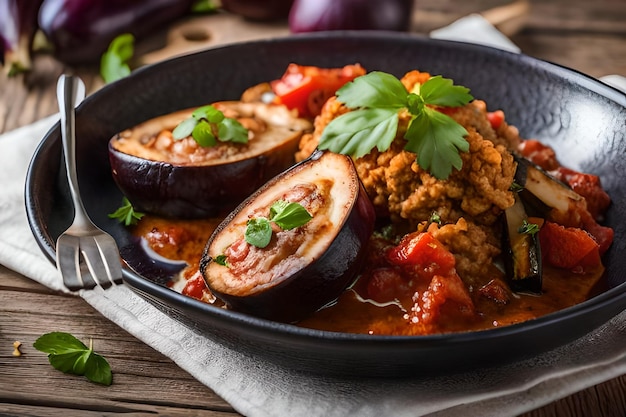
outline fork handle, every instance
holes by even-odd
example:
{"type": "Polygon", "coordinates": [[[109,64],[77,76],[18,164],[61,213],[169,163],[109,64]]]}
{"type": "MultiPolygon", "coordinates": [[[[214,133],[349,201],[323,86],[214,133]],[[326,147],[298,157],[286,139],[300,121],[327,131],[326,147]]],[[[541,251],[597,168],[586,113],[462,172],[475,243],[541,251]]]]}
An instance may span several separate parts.
{"type": "Polygon", "coordinates": [[[85,86],[81,79],[75,76],[62,74],[59,78],[57,85],[57,98],[59,105],[61,123],[60,123],[65,165],[71,196],[75,210],[75,221],[88,223],[89,220],[80,197],[76,168],[76,145],[75,122],[75,108],[83,99],[85,95],[85,86]]]}

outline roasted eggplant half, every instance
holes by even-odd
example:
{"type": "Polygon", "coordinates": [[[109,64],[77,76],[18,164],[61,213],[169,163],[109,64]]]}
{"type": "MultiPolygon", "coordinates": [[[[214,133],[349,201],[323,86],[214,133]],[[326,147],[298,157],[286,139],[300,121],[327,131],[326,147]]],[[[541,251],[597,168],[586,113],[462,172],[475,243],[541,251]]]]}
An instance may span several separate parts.
{"type": "Polygon", "coordinates": [[[283,322],[293,322],[303,318],[335,300],[357,277],[368,240],[373,231],[375,219],[373,207],[359,180],[351,159],[347,156],[326,152],[317,151],[307,159],[274,178],[234,210],[218,227],[207,243],[200,265],[200,270],[210,290],[230,308],[257,316],[283,322]],[[308,221],[294,228],[284,228],[273,221],[284,214],[281,208],[289,206],[297,208],[290,212],[306,210],[308,221]],[[264,247],[250,238],[251,226],[256,225],[260,219],[270,219],[272,232],[264,247]]]}
{"type": "Polygon", "coordinates": [[[505,267],[511,289],[515,291],[528,292],[538,294],[542,293],[542,271],[541,250],[537,233],[540,226],[529,222],[524,205],[519,195],[515,194],[515,204],[504,211],[505,227],[505,239],[503,247],[506,248],[505,257],[505,267]]]}
{"type": "Polygon", "coordinates": [[[167,217],[194,218],[213,216],[229,211],[271,178],[294,164],[294,154],[303,133],[312,129],[312,122],[297,117],[284,106],[261,103],[247,103],[233,101],[216,103],[212,105],[230,119],[238,121],[247,131],[248,143],[218,142],[210,147],[201,145],[189,135],[178,141],[172,133],[179,124],[189,119],[196,109],[184,110],[152,119],[116,135],[109,141],[109,157],[114,180],[135,209],[167,217]]]}

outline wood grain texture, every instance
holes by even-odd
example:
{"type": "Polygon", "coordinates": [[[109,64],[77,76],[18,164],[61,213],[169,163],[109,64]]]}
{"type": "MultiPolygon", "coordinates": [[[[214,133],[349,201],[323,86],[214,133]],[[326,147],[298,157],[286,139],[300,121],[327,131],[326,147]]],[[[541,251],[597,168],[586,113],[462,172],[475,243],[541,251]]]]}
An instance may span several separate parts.
{"type": "MultiPolygon", "coordinates": [[[[167,415],[172,416],[238,416],[230,405],[167,358],[106,319],[80,298],[56,293],[0,265],[0,415],[37,416],[167,415]],[[41,334],[54,330],[71,332],[82,340],[94,339],[95,349],[109,359],[114,373],[114,384],[109,387],[98,386],[83,378],[65,375],[50,366],[45,355],[31,346],[41,334]],[[22,343],[22,356],[14,357],[12,343],[18,339],[22,343]]],[[[524,53],[598,77],[609,74],[626,74],[626,2],[622,0],[597,0],[593,2],[578,0],[533,0],[524,26],[510,36],[524,53]]],[[[95,67],[67,68],[48,55],[36,55],[33,72],[10,79],[0,77],[0,134],[57,112],[55,89],[57,77],[64,71],[73,71],[86,82],[88,95],[103,86],[95,67]]],[[[208,38],[197,42],[180,42],[181,30],[189,26],[189,21],[180,22],[152,39],[139,43],[137,49],[146,61],[221,43],[287,34],[285,24],[250,24],[234,16],[219,15],[196,18],[192,23],[202,31],[208,31],[208,38]],[[173,42],[169,35],[178,37],[174,48],[168,48],[173,42]]],[[[565,416],[626,417],[626,375],[590,388],[523,415],[527,417],[565,416]]],[[[481,12],[507,3],[502,0],[417,0],[413,31],[427,33],[469,13],[481,12]]]]}

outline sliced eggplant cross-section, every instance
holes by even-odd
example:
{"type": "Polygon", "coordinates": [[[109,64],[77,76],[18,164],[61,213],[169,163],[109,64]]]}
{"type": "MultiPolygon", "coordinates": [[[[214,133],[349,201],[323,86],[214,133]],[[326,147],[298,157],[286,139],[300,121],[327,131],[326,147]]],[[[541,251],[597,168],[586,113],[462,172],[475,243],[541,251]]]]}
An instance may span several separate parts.
{"type": "Polygon", "coordinates": [[[176,140],[172,132],[182,121],[189,119],[196,109],[183,110],[152,119],[116,135],[109,143],[109,156],[113,177],[122,192],[131,202],[136,209],[167,217],[187,218],[210,217],[232,209],[271,178],[294,164],[294,154],[303,133],[312,129],[310,121],[298,118],[284,106],[259,103],[229,101],[212,104],[226,117],[239,121],[248,131],[248,143],[219,142],[213,146],[201,146],[190,136],[176,140]]]}
{"type": "Polygon", "coordinates": [[[374,227],[375,216],[373,207],[359,180],[351,159],[342,155],[317,151],[311,157],[272,179],[232,212],[218,227],[207,243],[199,268],[209,288],[232,309],[283,322],[292,322],[303,318],[335,300],[356,278],[361,266],[367,243],[374,227]],[[309,213],[311,219],[301,226],[285,230],[272,222],[269,243],[257,246],[247,240],[246,233],[250,224],[257,224],[259,218],[271,222],[273,209],[278,201],[282,205],[295,202],[309,213]]]}
{"type": "Polygon", "coordinates": [[[537,226],[528,222],[528,217],[521,199],[516,192],[514,205],[505,210],[505,219],[506,223],[504,248],[506,248],[505,255],[505,266],[511,290],[540,294],[542,290],[542,268],[540,244],[536,232],[530,229],[537,226]]]}

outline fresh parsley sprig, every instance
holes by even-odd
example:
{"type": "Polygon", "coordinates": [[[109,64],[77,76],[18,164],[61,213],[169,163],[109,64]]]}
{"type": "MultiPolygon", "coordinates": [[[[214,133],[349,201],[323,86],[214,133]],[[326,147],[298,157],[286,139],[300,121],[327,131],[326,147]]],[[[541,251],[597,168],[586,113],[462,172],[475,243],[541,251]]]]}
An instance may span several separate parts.
{"type": "Polygon", "coordinates": [[[124,196],[122,200],[122,206],[118,208],[115,212],[108,214],[108,218],[117,219],[126,226],[135,225],[145,214],[141,212],[135,211],[135,210],[128,198],[124,196]]]}
{"type": "Polygon", "coordinates": [[[438,179],[447,179],[453,168],[461,170],[462,160],[459,153],[469,150],[469,145],[465,138],[467,131],[453,119],[429,106],[457,107],[469,103],[473,98],[466,87],[453,85],[453,81],[436,75],[409,93],[400,80],[391,74],[375,71],[355,79],[337,91],[337,99],[353,111],[344,114],[332,120],[324,129],[318,147],[357,158],[365,155],[375,148],[382,152],[388,149],[396,136],[400,109],[406,109],[412,117],[404,137],[407,141],[406,150],[416,153],[418,164],[438,179]]]}
{"type": "Polygon", "coordinates": [[[539,232],[540,228],[538,224],[533,223],[529,222],[525,219],[524,219],[522,224],[518,229],[518,233],[523,234],[534,235],[539,232]]]}
{"type": "Polygon", "coordinates": [[[90,338],[90,346],[88,347],[74,336],[68,333],[60,332],[52,332],[40,336],[33,344],[34,348],[43,352],[48,353],[48,359],[51,365],[56,369],[66,373],[77,375],[83,375],[93,382],[105,385],[111,385],[112,381],[112,374],[110,366],[106,359],[93,351],[93,342],[90,338]]]}
{"type": "Polygon", "coordinates": [[[272,222],[279,226],[282,230],[290,230],[303,225],[310,221],[312,218],[311,214],[299,203],[278,200],[271,205],[270,209],[269,218],[261,217],[252,218],[248,220],[244,236],[247,243],[260,248],[264,248],[270,243],[272,235],[272,222]]]}
{"type": "Polygon", "coordinates": [[[226,118],[222,112],[211,105],[207,105],[194,110],[191,116],[179,123],[171,134],[176,141],[187,137],[191,135],[198,144],[204,147],[216,146],[218,140],[222,142],[248,143],[248,131],[237,119],[226,118]]]}

